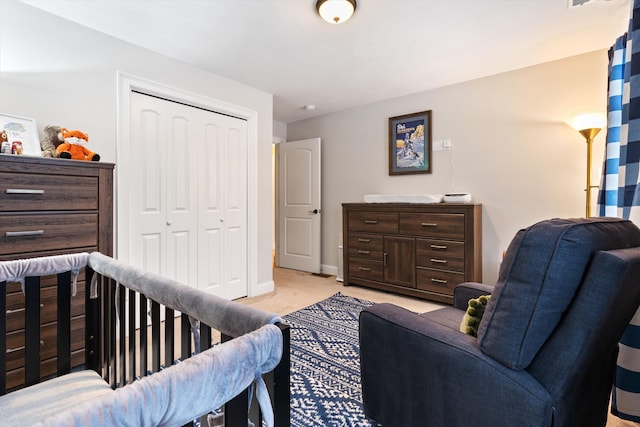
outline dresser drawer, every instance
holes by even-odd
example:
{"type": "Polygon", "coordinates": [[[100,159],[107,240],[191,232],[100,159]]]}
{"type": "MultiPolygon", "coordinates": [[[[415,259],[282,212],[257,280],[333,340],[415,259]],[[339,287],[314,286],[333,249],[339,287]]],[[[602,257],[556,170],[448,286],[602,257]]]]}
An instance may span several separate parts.
{"type": "MultiPolygon", "coordinates": [[[[11,332],[25,328],[25,295],[21,292],[7,293],[6,300],[6,331],[11,332]]],[[[57,321],[57,287],[49,286],[41,287],[40,298],[40,323],[45,324],[57,321]]],[[[85,283],[78,281],[77,288],[77,295],[71,297],[71,316],[76,317],[84,314],[85,283]]]]}
{"type": "Polygon", "coordinates": [[[453,295],[453,291],[456,286],[464,281],[464,274],[460,273],[450,272],[432,269],[418,268],[417,271],[417,288],[423,290],[449,295],[453,295]]]}
{"type": "Polygon", "coordinates": [[[465,222],[463,214],[448,214],[426,213],[399,213],[399,230],[401,234],[405,234],[419,236],[455,239],[464,239],[464,228],[465,222]]]}
{"type": "MultiPolygon", "coordinates": [[[[11,371],[7,371],[6,378],[6,386],[8,391],[24,384],[24,367],[20,367],[11,371]]],[[[57,373],[57,358],[53,358],[42,361],[40,367],[40,374],[41,378],[52,376],[57,373]]],[[[84,348],[71,352],[71,366],[75,367],[83,365],[85,362],[84,348]]]]}
{"type": "MultiPolygon", "coordinates": [[[[7,371],[17,369],[24,366],[25,360],[25,330],[20,330],[6,334],[6,361],[7,371]]],[[[57,353],[57,323],[53,322],[42,326],[40,330],[41,337],[40,338],[40,357],[41,361],[55,357],[57,353]]],[[[81,350],[84,346],[85,316],[79,316],[71,320],[71,351],[81,350]]]]}
{"type": "Polygon", "coordinates": [[[56,175],[54,179],[51,175],[20,173],[0,172],[0,211],[4,212],[13,211],[74,210],[93,210],[98,209],[98,177],[74,176],[56,175]]]}
{"type": "Polygon", "coordinates": [[[383,267],[381,261],[377,261],[361,259],[349,258],[349,275],[354,278],[359,278],[377,281],[383,281],[383,267]]]}
{"type": "Polygon", "coordinates": [[[383,237],[378,235],[371,235],[355,233],[349,236],[349,256],[353,257],[370,259],[382,261],[383,251],[383,237]]]}
{"type": "Polygon", "coordinates": [[[374,212],[352,212],[349,216],[348,223],[349,231],[381,233],[389,233],[393,234],[398,232],[398,213],[374,212]]]}
{"type": "Polygon", "coordinates": [[[94,213],[88,214],[54,214],[14,215],[0,216],[0,255],[28,252],[67,249],[97,245],[98,233],[98,215],[94,213]]]}
{"type": "Polygon", "coordinates": [[[416,265],[419,266],[446,270],[460,272],[464,272],[464,243],[462,242],[439,240],[421,239],[417,239],[416,244],[416,265]]]}

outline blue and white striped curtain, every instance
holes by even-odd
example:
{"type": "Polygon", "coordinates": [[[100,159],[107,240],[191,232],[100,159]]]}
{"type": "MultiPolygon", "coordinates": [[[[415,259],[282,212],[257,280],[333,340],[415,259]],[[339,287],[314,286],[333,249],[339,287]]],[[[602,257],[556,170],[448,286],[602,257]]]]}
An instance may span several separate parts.
{"type": "MultiPolygon", "coordinates": [[[[640,225],[640,51],[640,0],[633,0],[632,10],[628,33],[618,39],[609,53],[608,119],[606,142],[606,153],[599,196],[599,211],[601,216],[614,216],[632,220],[635,224],[640,225]]],[[[640,309],[627,328],[620,342],[620,348],[612,397],[611,412],[621,418],[640,423],[640,309]]]]}

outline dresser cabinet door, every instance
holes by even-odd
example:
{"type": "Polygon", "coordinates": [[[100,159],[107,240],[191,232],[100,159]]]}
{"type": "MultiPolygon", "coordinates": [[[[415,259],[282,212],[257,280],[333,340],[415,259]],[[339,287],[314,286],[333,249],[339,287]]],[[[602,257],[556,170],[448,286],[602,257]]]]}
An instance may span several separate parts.
{"type": "Polygon", "coordinates": [[[384,236],[384,256],[383,260],[384,272],[384,281],[396,285],[415,288],[415,238],[392,237],[384,236]]]}

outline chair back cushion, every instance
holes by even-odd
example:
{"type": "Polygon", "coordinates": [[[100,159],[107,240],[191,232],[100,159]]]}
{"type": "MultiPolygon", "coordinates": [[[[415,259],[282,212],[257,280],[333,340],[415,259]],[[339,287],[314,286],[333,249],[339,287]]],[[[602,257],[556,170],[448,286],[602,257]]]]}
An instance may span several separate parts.
{"type": "Polygon", "coordinates": [[[527,367],[558,324],[563,314],[571,302],[585,274],[586,269],[595,251],[632,247],[640,245],[640,230],[632,222],[615,218],[592,218],[588,219],[554,219],[541,222],[518,232],[509,246],[501,267],[497,283],[478,330],[478,339],[481,350],[511,369],[521,370],[527,367]]]}

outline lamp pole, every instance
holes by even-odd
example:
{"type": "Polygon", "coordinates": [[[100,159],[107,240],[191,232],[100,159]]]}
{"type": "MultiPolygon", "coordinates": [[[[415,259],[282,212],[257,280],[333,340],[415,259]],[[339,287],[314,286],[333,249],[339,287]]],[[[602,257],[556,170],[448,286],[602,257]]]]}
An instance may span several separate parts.
{"type": "Polygon", "coordinates": [[[599,128],[588,128],[586,129],[579,130],[580,134],[584,136],[586,140],[587,146],[587,161],[586,184],[586,216],[587,218],[591,216],[591,189],[598,186],[591,186],[591,174],[592,152],[592,146],[594,138],[598,134],[601,129],[599,128]]]}

